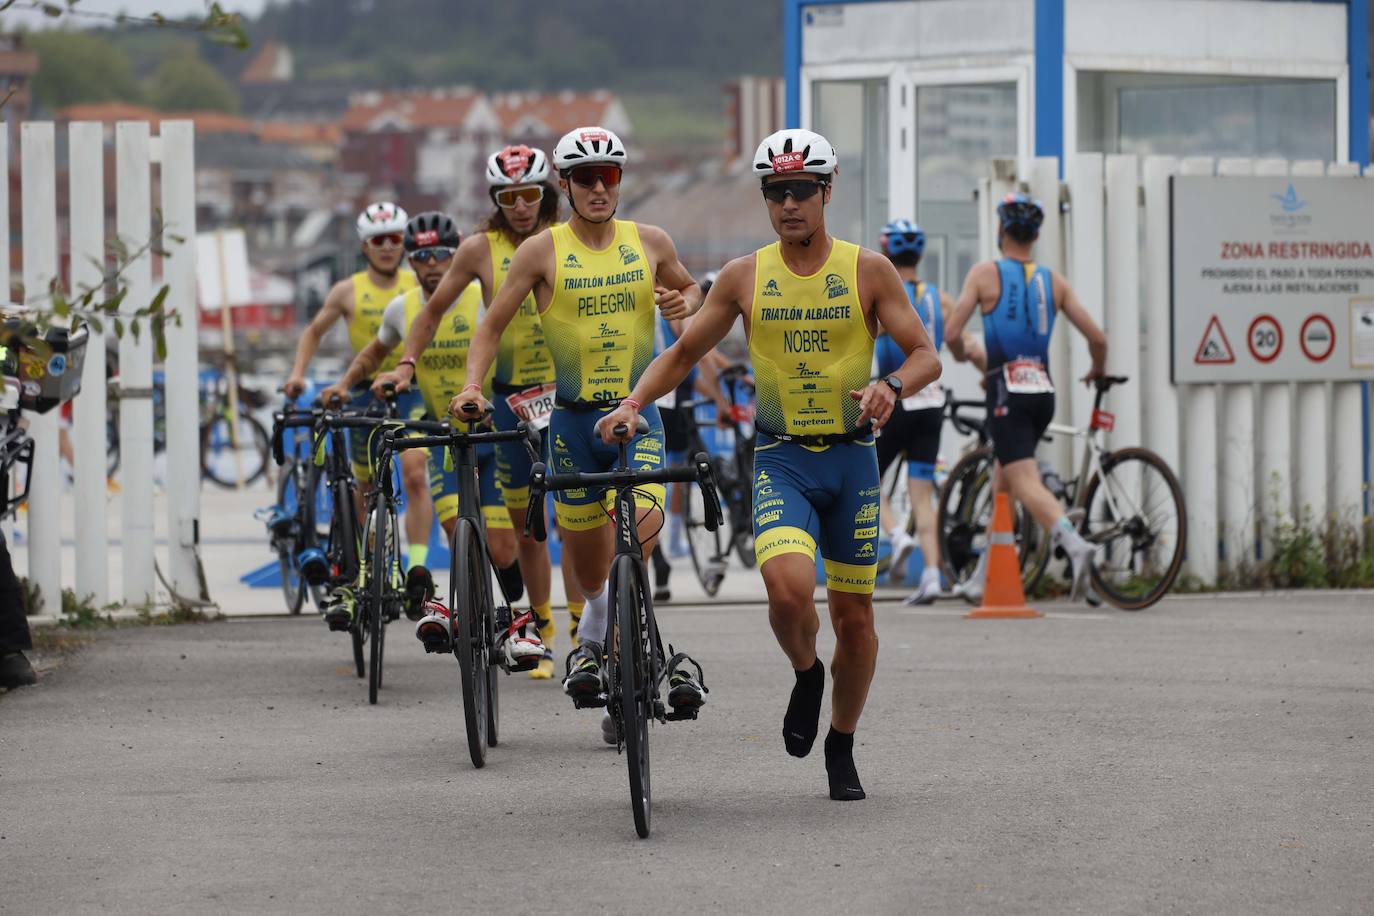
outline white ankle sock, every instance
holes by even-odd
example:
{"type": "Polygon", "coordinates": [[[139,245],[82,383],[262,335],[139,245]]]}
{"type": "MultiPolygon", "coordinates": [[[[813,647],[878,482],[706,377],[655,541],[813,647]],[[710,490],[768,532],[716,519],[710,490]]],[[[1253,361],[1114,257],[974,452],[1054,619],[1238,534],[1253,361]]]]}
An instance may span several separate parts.
{"type": "Polygon", "coordinates": [[[595,595],[587,594],[585,606],[579,627],[579,637],[584,642],[591,641],[599,644],[604,640],[607,625],[608,595],[606,584],[604,583],[595,595]]]}

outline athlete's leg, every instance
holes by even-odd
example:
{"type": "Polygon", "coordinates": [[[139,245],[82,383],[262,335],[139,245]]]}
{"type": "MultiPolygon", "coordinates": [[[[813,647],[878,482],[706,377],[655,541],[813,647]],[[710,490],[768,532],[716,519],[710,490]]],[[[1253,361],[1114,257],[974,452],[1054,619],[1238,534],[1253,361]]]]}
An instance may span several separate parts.
{"type": "Polygon", "coordinates": [[[815,576],[815,560],[802,553],[788,553],[771,557],[760,567],[768,599],[769,622],[779,646],[797,671],[808,671],[816,662],[816,639],[819,628],[819,620],[814,600],[815,576]]]}
{"type": "Polygon", "coordinates": [[[1027,509],[1041,526],[1047,531],[1052,531],[1064,514],[1064,507],[1044,485],[1040,477],[1038,463],[1033,457],[1004,464],[996,463],[994,470],[994,492],[1004,492],[1027,509]]]}
{"type": "Polygon", "coordinates": [[[856,728],[864,706],[875,670],[878,644],[874,623],[872,595],[830,589],[827,594],[831,621],[836,637],[836,646],[831,668],[834,685],[832,704],[832,726],[839,731],[851,734],[856,728]]]}
{"type": "Polygon", "coordinates": [[[917,537],[926,568],[938,568],[940,560],[936,527],[936,515],[933,503],[934,487],[932,480],[909,477],[908,482],[909,497],[916,523],[917,537]]]}
{"type": "Polygon", "coordinates": [[[427,552],[434,516],[434,507],[430,492],[429,453],[427,449],[410,449],[400,453],[401,479],[406,499],[405,518],[404,522],[407,540],[410,546],[409,565],[422,564],[427,552]],[[420,548],[418,559],[416,555],[416,547],[420,548]]]}

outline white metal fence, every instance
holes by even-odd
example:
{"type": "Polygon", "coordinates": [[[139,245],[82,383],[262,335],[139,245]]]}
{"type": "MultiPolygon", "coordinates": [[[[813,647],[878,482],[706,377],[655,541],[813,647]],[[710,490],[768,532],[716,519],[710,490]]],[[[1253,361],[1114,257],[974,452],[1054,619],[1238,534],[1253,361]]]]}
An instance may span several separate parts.
{"type": "MultiPolygon", "coordinates": [[[[196,550],[199,521],[198,351],[194,237],[196,230],[193,125],[185,121],[163,121],[160,136],[151,136],[148,122],[121,122],[115,127],[116,234],[132,257],[116,282],[129,288],[120,310],[128,314],[148,305],[162,283],[170,287],[165,306],[182,317],[166,326],[166,413],[168,514],[167,579],[178,594],[196,596],[202,592],[196,550]],[[154,278],[154,248],[162,248],[161,278],[154,278]],[[160,199],[153,204],[153,177],[159,167],[160,199]]],[[[59,214],[55,189],[59,167],[54,124],[30,121],[20,125],[24,302],[39,309],[49,306],[43,298],[59,271],[59,228],[65,225],[70,233],[69,298],[103,285],[113,292],[106,254],[105,129],[100,123],[73,123],[68,126],[69,209],[59,214]]],[[[122,396],[120,405],[122,602],[139,606],[156,600],[153,501],[153,340],[146,328],[137,338],[127,332],[118,343],[122,396]]],[[[75,590],[102,605],[111,600],[109,550],[106,523],[106,363],[107,334],[91,333],[81,391],[73,407],[75,590]]],[[[46,616],[56,616],[61,611],[61,503],[58,451],[58,411],[30,418],[36,449],[28,509],[28,573],[44,600],[46,616]]],[[[0,163],[9,168],[8,131],[0,131],[0,163]]],[[[8,216],[8,183],[0,183],[0,212],[8,216]]],[[[0,258],[0,280],[9,289],[9,263],[0,258]]]]}
{"type": "MultiPolygon", "coordinates": [[[[1047,205],[1036,260],[1063,272],[1109,338],[1108,370],[1132,380],[1111,393],[1110,409],[1116,416],[1112,445],[1143,444],[1159,453],[1178,473],[1186,491],[1188,516],[1188,567],[1201,581],[1216,582],[1222,562],[1248,561],[1267,547],[1276,519],[1359,519],[1364,510],[1363,402],[1360,382],[1173,385],[1170,373],[1170,175],[1279,176],[1360,175],[1359,165],[1272,160],[1148,157],[1076,154],[1061,182],[1057,158],[1033,159],[1029,175],[1016,176],[1013,162],[999,161],[979,188],[981,256],[996,257],[995,205],[1003,194],[1022,184],[1047,205]]],[[[1066,322],[1059,322],[1052,341],[1051,360],[1061,368],[1056,421],[1086,425],[1092,394],[1075,382],[1090,366],[1086,344],[1066,322]]],[[[1064,468],[1079,459],[1066,440],[1045,445],[1047,459],[1064,468]]]]}

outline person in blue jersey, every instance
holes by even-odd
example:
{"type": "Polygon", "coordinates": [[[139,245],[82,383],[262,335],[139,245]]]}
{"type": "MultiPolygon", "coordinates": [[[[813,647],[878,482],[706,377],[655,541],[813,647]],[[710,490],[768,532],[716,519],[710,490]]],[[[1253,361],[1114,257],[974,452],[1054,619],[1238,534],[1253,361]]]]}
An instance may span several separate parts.
{"type": "MultiPolygon", "coordinates": [[[[1050,534],[1052,546],[1064,548],[1072,568],[1071,599],[1083,598],[1094,550],[1065,515],[1065,509],[1041,481],[1035,450],[1053,416],[1056,402],[1047,354],[1055,317],[1060,312],[1087,339],[1092,365],[1083,382],[1104,376],[1108,340],[1062,275],[1034,262],[1033,249],[1044,214],[1040,203],[1021,193],[1007,194],[998,207],[1000,258],[974,265],[945,328],[945,338],[955,359],[966,358],[962,334],[975,309],[981,310],[984,333],[988,421],[995,459],[993,484],[996,492],[1006,492],[1025,507],[1050,534]]],[[[981,598],[986,570],[987,551],[963,589],[964,597],[975,602],[981,598]]]]}
{"type": "MultiPolygon", "coordinates": [[[[891,542],[891,567],[895,579],[903,577],[907,559],[918,542],[922,552],[923,570],[918,588],[907,600],[908,604],[930,604],[940,594],[939,554],[934,505],[934,472],[939,450],[945,396],[942,384],[936,383],[897,402],[892,415],[876,441],[879,474],[885,474],[889,466],[902,455],[907,462],[908,497],[915,523],[915,537],[907,531],[906,519],[895,517],[884,493],[881,519],[891,542]]],[[[896,219],[884,226],[880,236],[882,250],[895,267],[909,297],[937,352],[941,349],[945,325],[955,301],[932,283],[920,282],[917,273],[926,243],[925,231],[908,219],[896,219]]],[[[885,377],[902,364],[906,356],[885,331],[875,342],[876,377],[885,377]]],[[[985,361],[981,346],[966,334],[963,347],[966,357],[982,368],[985,361]]]]}

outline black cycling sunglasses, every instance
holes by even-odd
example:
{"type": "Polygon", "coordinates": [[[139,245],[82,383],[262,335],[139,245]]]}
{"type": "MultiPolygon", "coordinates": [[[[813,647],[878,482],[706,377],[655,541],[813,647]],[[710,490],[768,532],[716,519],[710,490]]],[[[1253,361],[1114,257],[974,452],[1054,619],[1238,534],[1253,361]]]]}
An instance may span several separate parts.
{"type": "Polygon", "coordinates": [[[789,180],[763,184],[762,191],[764,198],[772,202],[780,204],[785,201],[785,197],[789,194],[799,203],[809,199],[819,192],[825,183],[818,181],[796,180],[789,180]]]}
{"type": "Polygon", "coordinates": [[[437,246],[420,249],[410,254],[409,258],[417,263],[426,264],[432,261],[437,262],[442,262],[450,259],[454,253],[454,248],[437,246]]]}

